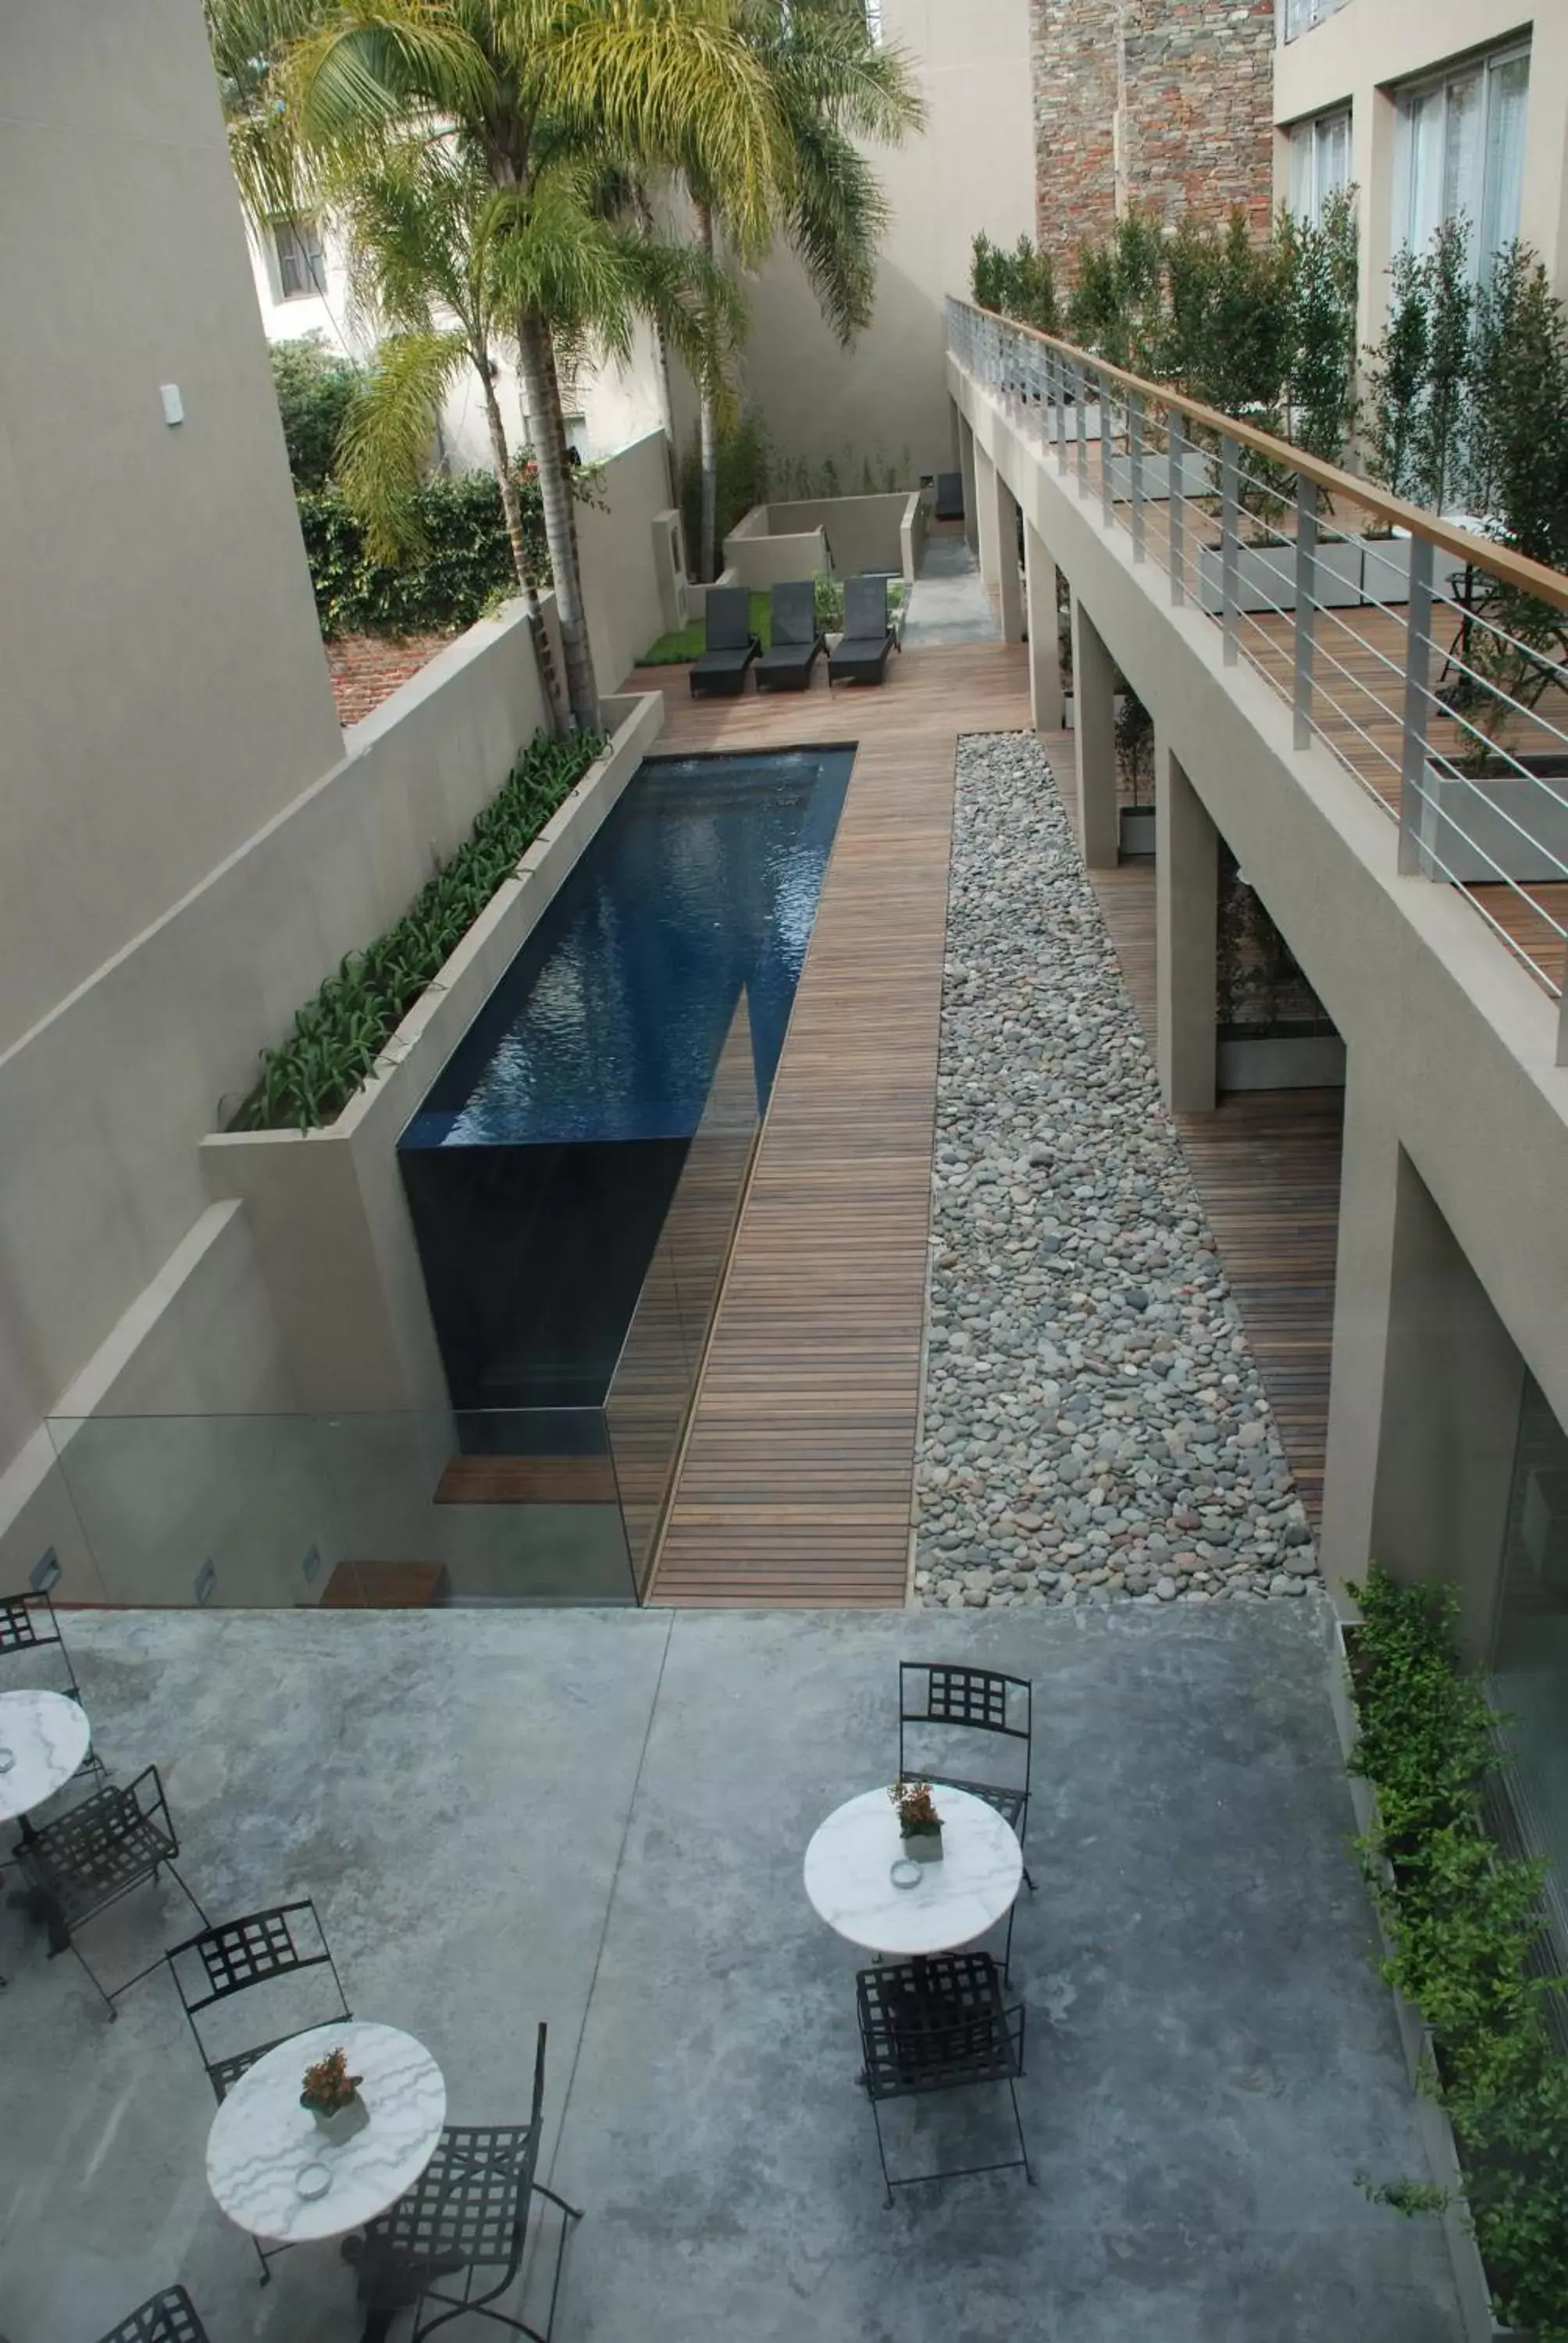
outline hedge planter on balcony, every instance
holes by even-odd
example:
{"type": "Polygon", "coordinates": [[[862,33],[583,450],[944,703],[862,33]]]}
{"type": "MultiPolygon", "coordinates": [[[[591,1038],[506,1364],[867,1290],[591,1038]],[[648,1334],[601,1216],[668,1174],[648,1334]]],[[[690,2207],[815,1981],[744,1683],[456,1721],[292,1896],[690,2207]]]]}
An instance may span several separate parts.
{"type": "Polygon", "coordinates": [[[1427,762],[1418,834],[1422,847],[1432,861],[1432,875],[1468,884],[1505,879],[1522,881],[1561,881],[1568,870],[1568,755],[1523,755],[1513,763],[1501,757],[1483,759],[1476,770],[1441,758],[1427,762]]]}
{"type": "MultiPolygon", "coordinates": [[[[1238,548],[1236,563],[1236,608],[1242,613],[1292,612],[1297,606],[1298,549],[1293,541],[1282,540],[1276,545],[1243,546],[1238,548]]],[[[1321,608],[1357,608],[1362,601],[1362,547],[1360,539],[1320,539],[1314,567],[1314,599],[1321,608]]],[[[1204,544],[1199,548],[1199,599],[1203,610],[1218,616],[1222,608],[1222,554],[1219,544],[1204,544]]]]}

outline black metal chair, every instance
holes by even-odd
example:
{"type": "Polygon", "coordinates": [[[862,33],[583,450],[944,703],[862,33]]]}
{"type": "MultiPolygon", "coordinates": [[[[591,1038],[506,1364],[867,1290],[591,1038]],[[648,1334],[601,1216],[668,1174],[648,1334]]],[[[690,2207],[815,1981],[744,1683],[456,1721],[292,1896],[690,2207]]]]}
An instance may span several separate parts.
{"type": "MultiPolygon", "coordinates": [[[[899,1778],[922,1777],[980,1797],[1005,1817],[1024,1846],[1032,1766],[1032,1691],[1030,1682],[1000,1672],[953,1664],[900,1662],[899,1778]],[[972,1777],[910,1755],[911,1727],[930,1727],[944,1733],[983,1734],[1022,1745],[1022,1785],[972,1777]]],[[[1010,1965],[1013,1914],[1009,1912],[1003,1968],[1010,1965]]],[[[1032,1895],[1035,1886],[1025,1862],[1023,1879],[1032,1895]]]]}
{"type": "Polygon", "coordinates": [[[29,1836],[18,1847],[17,1859],[49,1931],[51,1957],[72,1949],[115,2019],[115,2000],[163,1963],[164,1954],[111,1993],[95,1975],[75,1939],[80,1927],[139,1886],[155,1882],[166,1869],[206,1925],[206,1916],[174,1865],[180,1848],[156,1767],[151,1765],[127,1786],[107,1785],[29,1836]]]}
{"type": "Polygon", "coordinates": [[[1025,2010],[1004,2006],[999,1968],[989,1954],[959,1953],[868,1968],[857,1975],[858,2016],[864,2065],[860,2077],[871,2105],[888,2207],[892,2206],[894,2187],[1020,2167],[1034,2184],[1014,2087],[1024,2070],[1025,2010]],[[986,2083],[1007,2084],[1020,2153],[1019,2157],[942,2168],[895,2180],[889,2172],[879,2110],[882,2103],[986,2083]]]}
{"type": "Polygon", "coordinates": [[[359,2266],[359,2294],[368,2308],[363,2343],[379,2343],[398,2308],[414,2304],[413,2343],[462,2317],[483,2317],[538,2343],[550,2343],[569,2226],[583,2215],[535,2177],[542,2134],[547,2026],[538,2028],[531,2114],[527,2127],[447,2127],[426,2173],[387,2214],[370,2225],[352,2259],[359,2266]],[[522,2265],[529,2210],[535,2196],[548,2198],[563,2215],[545,2329],[541,2331],[494,2306],[517,2280],[522,2265]],[[461,2276],[463,2292],[444,2291],[436,2281],[461,2276]],[[499,2270],[499,2276],[475,2293],[476,2278],[499,2270]]]}
{"type": "MultiPolygon", "coordinates": [[[[73,1664],[49,1594],[29,1590],[0,1600],[0,1689],[56,1690],[82,1704],[82,1697],[73,1664]],[[50,1654],[49,1669],[55,1680],[45,1684],[35,1654],[50,1654]]],[[[101,1758],[91,1745],[77,1774],[94,1774],[106,1780],[107,1775],[101,1758]]]]}
{"type": "Polygon", "coordinates": [[[102,2343],[209,2343],[206,2329],[183,2286],[162,2291],[144,2303],[100,2339],[102,2343]]]}
{"type": "Polygon", "coordinates": [[[313,1900],[308,1898],[258,1911],[209,1927],[170,1949],[165,1956],[215,2095],[220,2102],[246,2071],[281,2041],[319,2025],[352,2018],[341,1981],[313,1900]],[[249,2047],[212,2055],[196,2019],[217,2005],[284,1976],[323,1967],[330,1974],[333,2004],[249,2047]]]}

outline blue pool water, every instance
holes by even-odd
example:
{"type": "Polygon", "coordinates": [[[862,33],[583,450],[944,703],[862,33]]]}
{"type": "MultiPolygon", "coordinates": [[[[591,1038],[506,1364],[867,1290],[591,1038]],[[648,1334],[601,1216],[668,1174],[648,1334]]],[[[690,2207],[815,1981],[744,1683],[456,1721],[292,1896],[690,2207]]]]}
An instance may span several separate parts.
{"type": "MultiPolygon", "coordinates": [[[[454,1409],[502,1412],[598,1408],[608,1390],[744,991],[759,1114],[774,1078],[853,758],[849,749],[742,757],[647,760],[433,1086],[399,1142],[399,1163],[454,1409]]],[[[510,1415],[484,1436],[511,1448],[562,1444],[556,1421],[532,1426],[510,1415]]]]}
{"type": "Polygon", "coordinates": [[[689,1138],[700,1118],[722,1043],[744,986],[748,995],[760,1107],[767,1103],[852,761],[849,749],[756,756],[647,760],[437,1081],[401,1142],[407,1149],[689,1138]]]}

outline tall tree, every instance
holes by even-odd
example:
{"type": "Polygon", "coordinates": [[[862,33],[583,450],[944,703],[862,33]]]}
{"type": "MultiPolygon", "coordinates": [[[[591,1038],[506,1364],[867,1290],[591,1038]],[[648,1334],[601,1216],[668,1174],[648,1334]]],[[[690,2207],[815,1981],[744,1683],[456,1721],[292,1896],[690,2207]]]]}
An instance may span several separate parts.
{"type": "Polygon", "coordinates": [[[563,141],[640,158],[689,151],[713,182],[728,189],[741,232],[752,236],[766,220],[781,130],[767,76],[732,25],[729,0],[317,0],[315,25],[286,43],[280,62],[289,134],[307,172],[339,174],[408,135],[447,138],[486,175],[498,200],[491,225],[498,284],[505,284],[528,408],[558,605],[571,716],[585,728],[598,723],[598,693],[586,624],[565,422],[552,331],[558,320],[571,332],[598,320],[612,270],[601,242],[581,234],[582,204],[563,205],[555,168],[563,141]]]}

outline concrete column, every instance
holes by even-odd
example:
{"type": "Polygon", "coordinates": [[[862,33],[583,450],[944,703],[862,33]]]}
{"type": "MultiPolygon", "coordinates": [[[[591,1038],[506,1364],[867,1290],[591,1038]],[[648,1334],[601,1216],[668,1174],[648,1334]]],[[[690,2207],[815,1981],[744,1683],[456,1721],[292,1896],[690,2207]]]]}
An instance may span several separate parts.
{"type": "Polygon", "coordinates": [[[976,551],[980,575],[988,588],[998,588],[1000,578],[1000,546],[997,521],[1000,489],[995,467],[986,448],[971,437],[974,493],[972,498],[966,480],[966,517],[972,511],[976,532],[970,541],[976,551]]]}
{"type": "Polygon", "coordinates": [[[997,468],[979,450],[982,461],[976,467],[980,569],[987,585],[995,590],[1002,640],[1020,643],[1024,635],[1023,584],[1019,558],[1020,507],[997,468]]]}
{"type": "Polygon", "coordinates": [[[1204,805],[1156,729],[1156,960],[1159,1075],[1166,1100],[1172,1111],[1209,1112],[1216,1104],[1217,1014],[1216,1011],[1217,833],[1204,805]]]}
{"type": "Polygon", "coordinates": [[[1076,592],[1071,597],[1071,626],[1079,842],[1088,868],[1115,868],[1120,858],[1114,735],[1114,662],[1076,592]]]}
{"type": "Polygon", "coordinates": [[[959,467],[962,480],[964,513],[963,524],[965,537],[971,551],[978,551],[976,450],[972,427],[956,405],[953,409],[955,420],[959,467]]]}
{"type": "Polygon", "coordinates": [[[1032,723],[1037,731],[1059,731],[1065,721],[1059,649],[1058,578],[1056,566],[1034,526],[1026,518],[1024,526],[1025,549],[1025,581],[1032,723]]]}
{"type": "Polygon", "coordinates": [[[1347,1051],[1329,1410],[1320,1559],[1325,1581],[1338,1601],[1346,1580],[1360,1582],[1370,1556],[1387,1343],[1400,1148],[1381,1088],[1356,1047],[1347,1051]]]}

